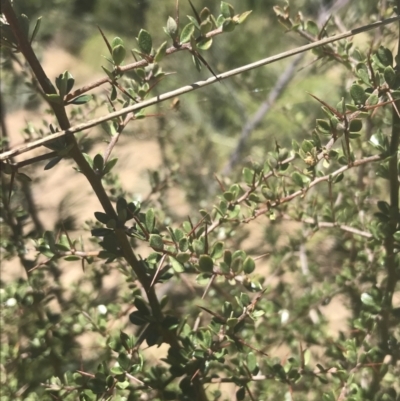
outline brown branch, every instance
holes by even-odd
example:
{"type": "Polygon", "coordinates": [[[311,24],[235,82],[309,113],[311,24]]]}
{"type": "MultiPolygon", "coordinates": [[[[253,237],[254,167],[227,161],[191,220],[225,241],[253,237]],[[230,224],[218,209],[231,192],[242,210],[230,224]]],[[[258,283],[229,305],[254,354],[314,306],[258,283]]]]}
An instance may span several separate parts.
{"type": "Polygon", "coordinates": [[[322,182],[331,180],[334,177],[350,169],[364,164],[378,161],[383,159],[381,155],[375,155],[356,161],[350,165],[344,166],[334,172],[324,176],[319,177],[310,183],[307,188],[297,191],[287,196],[277,200],[269,205],[256,211],[253,216],[243,220],[244,222],[248,222],[268,212],[273,208],[278,206],[284,203],[286,203],[299,196],[303,196],[313,187],[322,182]]]}
{"type": "Polygon", "coordinates": [[[297,221],[302,222],[308,224],[313,224],[317,226],[315,227],[322,228],[337,228],[344,231],[357,235],[367,238],[372,238],[372,234],[369,232],[360,230],[353,227],[338,223],[334,222],[323,222],[316,220],[312,218],[304,218],[300,220],[292,219],[290,216],[286,215],[282,215],[283,219],[293,221],[297,221]]]}
{"type": "MultiPolygon", "coordinates": [[[[390,218],[384,242],[385,252],[385,264],[387,275],[386,281],[383,286],[384,288],[384,301],[382,313],[382,320],[380,323],[380,330],[382,345],[388,353],[392,354],[389,349],[390,327],[389,319],[391,311],[393,307],[393,297],[397,283],[400,278],[396,261],[394,233],[399,229],[400,223],[399,198],[399,192],[398,159],[400,140],[400,117],[398,111],[400,108],[400,99],[393,104],[392,117],[392,129],[389,150],[389,178],[390,218]]],[[[397,45],[397,57],[400,57],[400,35],[397,45]]],[[[400,66],[398,62],[395,68],[399,74],[400,66]]],[[[400,0],[396,1],[398,10],[400,10],[400,0]]],[[[400,31],[400,21],[398,30],[400,31]]]]}

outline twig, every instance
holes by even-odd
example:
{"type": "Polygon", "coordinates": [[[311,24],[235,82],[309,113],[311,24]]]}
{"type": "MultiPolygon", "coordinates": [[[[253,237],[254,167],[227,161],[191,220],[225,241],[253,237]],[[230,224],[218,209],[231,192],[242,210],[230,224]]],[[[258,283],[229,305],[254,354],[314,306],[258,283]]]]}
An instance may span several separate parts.
{"type": "Polygon", "coordinates": [[[123,130],[129,122],[129,121],[133,119],[134,117],[133,113],[127,115],[123,123],[119,126],[116,134],[112,136],[111,140],[105,151],[103,155],[104,163],[105,164],[108,160],[110,156],[113,149],[117,143],[121,134],[123,130]]]}
{"type": "Polygon", "coordinates": [[[298,221],[308,224],[314,224],[316,227],[321,228],[337,228],[344,231],[357,235],[367,238],[372,238],[372,234],[369,232],[360,230],[350,226],[333,222],[321,222],[312,218],[303,218],[300,220],[295,220],[291,218],[291,217],[287,215],[282,216],[285,220],[298,221]]]}
{"type": "Polygon", "coordinates": [[[351,165],[347,165],[342,167],[334,172],[330,174],[317,178],[309,184],[307,188],[297,191],[272,203],[266,207],[259,209],[250,217],[244,220],[244,222],[248,222],[266,213],[273,208],[284,203],[286,203],[299,196],[304,195],[308,192],[308,190],[321,182],[328,181],[334,177],[350,169],[364,164],[378,161],[383,159],[381,155],[375,155],[358,160],[354,161],[351,165]]]}

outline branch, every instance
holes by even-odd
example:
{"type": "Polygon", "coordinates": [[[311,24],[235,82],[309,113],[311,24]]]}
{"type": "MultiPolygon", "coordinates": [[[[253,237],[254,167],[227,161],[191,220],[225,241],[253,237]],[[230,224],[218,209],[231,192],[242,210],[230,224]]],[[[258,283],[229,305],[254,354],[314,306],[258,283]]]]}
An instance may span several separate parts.
{"type": "MultiPolygon", "coordinates": [[[[400,141],[400,118],[399,114],[400,106],[400,99],[393,103],[392,118],[392,129],[389,150],[389,174],[390,218],[384,242],[385,252],[385,265],[387,273],[386,283],[384,285],[384,301],[382,313],[382,320],[380,326],[381,341],[386,351],[392,354],[389,348],[390,329],[389,316],[392,309],[393,297],[397,283],[399,279],[398,266],[396,262],[394,233],[399,229],[400,223],[399,200],[399,184],[398,157],[400,141]]],[[[397,64],[395,69],[399,74],[400,64],[398,58],[400,55],[400,38],[399,36],[397,47],[397,64]]],[[[400,0],[396,1],[398,10],[400,10],[400,0]]],[[[399,23],[399,32],[400,30],[400,21],[399,23]]]]}
{"type": "MultiPolygon", "coordinates": [[[[324,45],[356,35],[399,20],[400,16],[398,16],[357,28],[344,33],[323,39],[279,54],[220,74],[215,77],[211,77],[204,81],[199,81],[180,88],[127,107],[97,119],[64,130],[28,144],[0,154],[0,161],[7,160],[9,157],[21,154],[48,143],[55,139],[67,136],[71,136],[76,133],[89,129],[102,123],[127,114],[132,112],[136,112],[142,109],[181,95],[201,88],[242,73],[293,56],[324,45]]],[[[2,3],[8,1],[2,0],[2,3]]]]}
{"type": "Polygon", "coordinates": [[[282,215],[285,220],[297,221],[302,222],[308,224],[313,224],[317,226],[315,227],[322,228],[338,228],[344,231],[367,238],[372,238],[372,234],[369,232],[360,230],[353,227],[338,223],[332,222],[321,222],[315,219],[311,218],[304,218],[299,220],[293,219],[290,216],[286,215],[282,215]]]}
{"type": "Polygon", "coordinates": [[[350,169],[364,164],[373,162],[378,161],[384,158],[380,155],[376,155],[368,157],[356,161],[349,165],[344,166],[334,172],[324,176],[319,177],[310,183],[307,188],[299,190],[270,204],[267,206],[256,211],[255,211],[254,215],[244,220],[244,222],[248,222],[268,212],[273,208],[278,206],[284,203],[286,203],[299,196],[303,196],[313,187],[322,182],[331,180],[334,177],[350,169]]]}

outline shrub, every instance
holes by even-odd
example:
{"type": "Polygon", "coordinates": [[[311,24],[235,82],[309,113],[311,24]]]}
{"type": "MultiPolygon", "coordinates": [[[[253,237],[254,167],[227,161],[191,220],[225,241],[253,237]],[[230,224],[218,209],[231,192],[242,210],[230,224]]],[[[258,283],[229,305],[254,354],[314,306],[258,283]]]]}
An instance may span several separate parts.
{"type": "MultiPolygon", "coordinates": [[[[290,32],[309,44],[219,75],[205,54],[219,35],[239,29],[238,43],[256,41],[240,35],[240,26],[251,14],[247,11],[238,12],[224,1],[215,15],[207,6],[200,11],[189,1],[189,21],[186,25],[177,13],[163,24],[168,40],[158,43],[146,29],[139,30],[132,63],[128,63],[128,45],[119,37],[109,38],[107,33],[99,30],[108,50],[102,78],[77,89],[72,72],[64,71],[51,83],[32,47],[41,24],[16,11],[8,0],[2,0],[2,54],[6,88],[15,88],[22,97],[21,82],[40,95],[49,109],[36,108],[43,119],[43,127],[27,125],[24,145],[10,147],[4,111],[2,147],[1,239],[2,259],[11,270],[19,259],[25,274],[21,277],[4,277],[1,282],[2,400],[224,400],[236,395],[236,400],[398,400],[400,344],[398,292],[400,231],[399,192],[400,81],[398,59],[393,54],[395,31],[394,3],[372,11],[364,26],[332,36],[344,22],[334,18],[321,23],[324,12],[307,21],[299,11],[294,17],[288,5],[274,7],[277,20],[290,32]],[[174,117],[159,110],[151,115],[148,108],[171,98],[176,109],[178,96],[208,86],[208,90],[233,75],[240,75],[247,90],[251,81],[245,72],[297,54],[255,114],[244,122],[236,149],[230,153],[209,144],[218,134],[205,132],[208,126],[170,136],[174,117]],[[74,211],[69,209],[53,224],[47,215],[41,216],[31,191],[63,163],[74,164],[76,187],[81,173],[102,206],[85,225],[84,237],[74,228],[74,211]],[[158,139],[164,164],[150,173],[150,191],[148,195],[124,188],[117,176],[119,141],[131,126],[144,126],[158,116],[158,139]],[[325,78],[333,71],[342,76],[341,95],[321,99],[310,68],[311,99],[322,108],[317,112],[291,105],[290,99],[299,96],[298,85],[285,90],[306,50],[311,50],[325,78]],[[168,78],[161,65],[175,53],[178,58],[189,52],[196,69],[206,69],[211,78],[164,93],[161,80],[168,78]],[[251,137],[261,120],[281,95],[286,106],[282,113],[275,111],[270,127],[292,127],[294,134],[275,132],[274,146],[260,149],[267,127],[251,137]],[[191,216],[185,217],[167,201],[176,186],[186,191],[191,216]],[[381,32],[369,49],[357,48],[351,38],[360,34],[369,39],[370,32],[381,32]],[[65,272],[78,264],[84,272],[68,284],[65,272]],[[105,96],[91,93],[97,87],[109,88],[105,96]],[[102,129],[89,138],[85,132],[94,126],[102,129]],[[20,155],[30,153],[34,155],[21,160],[20,155]],[[235,175],[241,159],[241,175],[235,175]],[[44,170],[34,170],[33,165],[44,166],[44,170]],[[338,316],[340,327],[332,328],[338,316]],[[387,18],[376,23],[378,14],[387,18]],[[242,155],[254,153],[250,160],[242,155]]],[[[224,142],[239,119],[215,100],[209,108],[213,127],[224,129],[224,142]]],[[[231,95],[229,103],[246,98],[231,95]]],[[[351,6],[359,12],[365,5],[351,6]]]]}

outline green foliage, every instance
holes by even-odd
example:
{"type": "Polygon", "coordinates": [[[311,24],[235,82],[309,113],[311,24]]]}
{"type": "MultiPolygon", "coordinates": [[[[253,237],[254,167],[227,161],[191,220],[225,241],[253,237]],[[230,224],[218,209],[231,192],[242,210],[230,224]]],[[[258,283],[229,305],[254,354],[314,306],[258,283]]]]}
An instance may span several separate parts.
{"type": "MultiPolygon", "coordinates": [[[[264,123],[251,117],[257,104],[271,99],[250,100],[250,93],[273,83],[282,68],[276,67],[266,79],[260,69],[208,88],[208,103],[202,106],[194,96],[175,100],[169,113],[162,108],[151,114],[143,101],[151,95],[158,96],[204,67],[209,77],[258,55],[267,41],[275,52],[286,39],[273,21],[265,42],[259,39],[264,16],[260,4],[254,4],[255,11],[242,11],[243,3],[205,2],[201,10],[195,2],[180,3],[180,13],[168,2],[114,3],[108,13],[104,1],[70,2],[65,14],[70,19],[80,11],[100,16],[100,34],[106,54],[101,79],[77,88],[75,71],[59,73],[53,81],[44,76],[37,57],[25,49],[42,47],[41,28],[53,18],[46,3],[36,2],[12,8],[8,0],[2,1],[2,56],[7,73],[5,84],[19,93],[22,82],[41,95],[51,110],[39,109],[43,127],[28,124],[22,135],[30,146],[39,139],[49,151],[21,160],[15,156],[31,148],[9,154],[7,131],[2,143],[1,254],[7,272],[19,264],[24,268],[21,278],[8,275],[1,280],[1,400],[226,400],[236,394],[236,400],[398,400],[400,351],[399,312],[400,245],[399,174],[400,77],[391,39],[399,39],[394,24],[379,28],[385,33],[371,49],[359,48],[349,39],[314,48],[311,61],[319,60],[288,88],[264,123]],[[61,160],[81,173],[99,202],[79,232],[66,225],[73,220],[73,209],[57,224],[39,213],[31,192],[49,174],[55,174],[61,160]],[[162,165],[149,173],[150,193],[141,193],[121,183],[118,177],[124,164],[111,154],[118,152],[125,135],[133,143],[138,139],[128,135],[131,126],[153,130],[162,155],[162,165]],[[232,138],[250,126],[255,135],[242,136],[239,162],[224,178],[219,172],[230,155],[232,138]],[[184,216],[168,199],[177,187],[185,192],[189,214],[184,216]],[[148,24],[124,36],[128,12],[136,11],[148,24]],[[103,129],[87,136],[80,124],[89,121],[103,129]],[[120,116],[114,112],[139,103],[136,111],[120,116]],[[70,282],[65,276],[75,268],[83,272],[70,282]],[[99,96],[89,93],[100,85],[108,89],[99,96]],[[185,53],[190,53],[195,68],[188,69],[185,53]],[[27,15],[43,9],[43,20],[27,15]],[[35,79],[22,67],[27,61],[35,79]],[[168,74],[175,65],[178,78],[168,74]],[[214,50],[220,34],[222,47],[214,50]],[[312,98],[304,103],[306,89],[312,98]],[[45,136],[60,136],[50,141],[45,136]]],[[[337,33],[335,18],[323,27],[303,10],[292,10],[286,2],[274,7],[276,17],[287,33],[311,42],[337,33]]],[[[384,9],[350,4],[360,23],[392,14],[393,1],[384,9]]],[[[344,22],[357,27],[349,12],[344,22]]]]}

